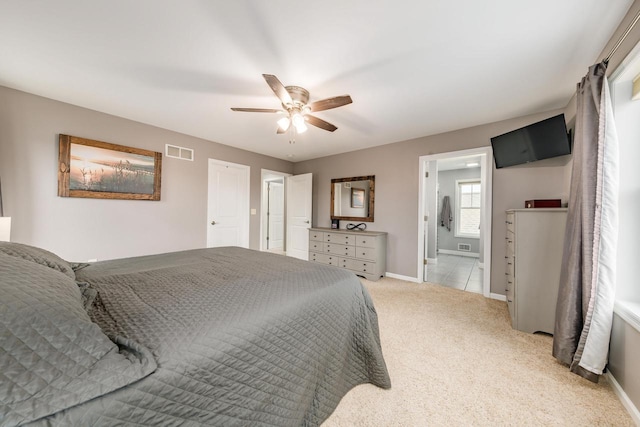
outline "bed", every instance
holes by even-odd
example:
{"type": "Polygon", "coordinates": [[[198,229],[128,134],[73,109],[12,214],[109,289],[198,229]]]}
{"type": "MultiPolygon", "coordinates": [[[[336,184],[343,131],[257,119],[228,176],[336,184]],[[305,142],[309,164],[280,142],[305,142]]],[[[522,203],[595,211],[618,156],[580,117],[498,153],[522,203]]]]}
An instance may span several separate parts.
{"type": "Polygon", "coordinates": [[[236,247],[202,249],[85,264],[72,264],[51,253],[35,247],[0,242],[0,425],[131,425],[318,426],[330,415],[346,392],[362,382],[389,389],[390,381],[380,346],[376,311],[366,290],[354,274],[342,269],[236,247]]]}

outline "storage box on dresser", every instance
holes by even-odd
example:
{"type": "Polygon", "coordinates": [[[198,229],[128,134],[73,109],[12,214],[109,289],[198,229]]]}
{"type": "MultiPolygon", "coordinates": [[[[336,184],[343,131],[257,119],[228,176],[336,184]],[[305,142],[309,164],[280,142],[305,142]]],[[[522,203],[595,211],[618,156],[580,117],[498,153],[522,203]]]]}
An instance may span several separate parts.
{"type": "Polygon", "coordinates": [[[311,228],[309,242],[309,260],[337,266],[351,270],[356,274],[375,281],[384,276],[386,269],[386,252],[387,232],[338,230],[327,228],[311,228]]]}
{"type": "Polygon", "coordinates": [[[554,330],[556,302],[559,287],[567,209],[562,208],[516,209],[507,211],[506,229],[506,295],[513,328],[529,333],[544,332],[552,334],[554,330]]]}

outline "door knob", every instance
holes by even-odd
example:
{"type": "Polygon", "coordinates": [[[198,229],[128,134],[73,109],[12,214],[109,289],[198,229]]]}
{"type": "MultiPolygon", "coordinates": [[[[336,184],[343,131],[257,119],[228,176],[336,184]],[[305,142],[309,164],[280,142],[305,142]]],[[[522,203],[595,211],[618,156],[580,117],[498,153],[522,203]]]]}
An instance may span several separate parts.
{"type": "Polygon", "coordinates": [[[211,221],[211,225],[215,225],[217,223],[215,221],[211,221]]]}

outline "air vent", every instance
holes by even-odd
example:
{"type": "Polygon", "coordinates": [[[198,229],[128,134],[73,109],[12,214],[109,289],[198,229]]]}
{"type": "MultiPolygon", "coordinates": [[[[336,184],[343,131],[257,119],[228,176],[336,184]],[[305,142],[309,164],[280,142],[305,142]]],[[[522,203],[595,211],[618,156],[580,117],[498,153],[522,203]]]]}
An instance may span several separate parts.
{"type": "Polygon", "coordinates": [[[166,144],[165,154],[167,157],[180,159],[184,160],[193,161],[194,159],[194,150],[192,149],[166,144]]]}
{"type": "Polygon", "coordinates": [[[462,243],[458,243],[458,250],[461,251],[465,251],[469,252],[471,251],[471,247],[470,244],[462,243]]]}

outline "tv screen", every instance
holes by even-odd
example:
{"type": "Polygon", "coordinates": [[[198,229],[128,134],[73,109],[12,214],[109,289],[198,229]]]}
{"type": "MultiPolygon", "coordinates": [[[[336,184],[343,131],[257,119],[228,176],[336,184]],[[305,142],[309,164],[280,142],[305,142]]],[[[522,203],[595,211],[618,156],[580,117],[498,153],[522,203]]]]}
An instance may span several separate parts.
{"type": "Polygon", "coordinates": [[[564,115],[561,114],[550,118],[510,132],[491,138],[491,140],[496,168],[500,168],[527,163],[540,160],[570,154],[571,150],[569,137],[567,132],[564,115]]]}

